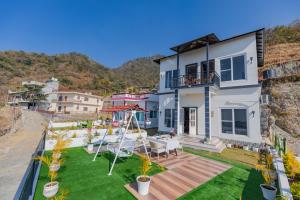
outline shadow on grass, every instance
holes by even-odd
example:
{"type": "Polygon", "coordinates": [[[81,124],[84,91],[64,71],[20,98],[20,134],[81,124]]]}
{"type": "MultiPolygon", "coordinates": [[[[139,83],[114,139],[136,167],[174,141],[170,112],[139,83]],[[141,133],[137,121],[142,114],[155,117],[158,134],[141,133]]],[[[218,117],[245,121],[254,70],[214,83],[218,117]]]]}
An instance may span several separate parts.
{"type": "Polygon", "coordinates": [[[253,169],[249,169],[249,175],[242,193],[242,199],[263,199],[262,193],[260,188],[260,184],[263,183],[263,178],[260,171],[256,170],[252,168],[253,169]]]}

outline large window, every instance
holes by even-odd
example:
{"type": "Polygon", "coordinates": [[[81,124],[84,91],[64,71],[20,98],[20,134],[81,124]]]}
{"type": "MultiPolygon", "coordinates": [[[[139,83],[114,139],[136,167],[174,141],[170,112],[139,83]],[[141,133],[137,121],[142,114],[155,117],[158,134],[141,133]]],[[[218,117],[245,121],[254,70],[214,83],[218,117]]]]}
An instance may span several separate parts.
{"type": "Polygon", "coordinates": [[[165,82],[165,88],[171,88],[172,75],[172,71],[166,71],[165,82]]]}
{"type": "Polygon", "coordinates": [[[165,126],[170,128],[171,126],[171,109],[165,109],[165,121],[164,119],[165,126]]]}
{"type": "Polygon", "coordinates": [[[235,56],[233,57],[220,60],[221,76],[221,81],[241,80],[245,79],[245,56],[243,55],[239,55],[241,56],[235,56]]]}
{"type": "Polygon", "coordinates": [[[137,120],[140,121],[144,121],[144,113],[142,112],[137,112],[136,115],[137,120]]]}
{"type": "Polygon", "coordinates": [[[175,114],[175,109],[172,109],[172,125],[171,125],[173,129],[175,126],[175,116],[176,112],[175,114]]]}
{"type": "Polygon", "coordinates": [[[172,88],[170,87],[175,86],[176,82],[177,82],[175,78],[178,78],[178,70],[169,70],[171,71],[166,71],[165,84],[165,88],[172,88]]]}
{"type": "Polygon", "coordinates": [[[221,109],[221,119],[222,133],[229,134],[243,135],[247,135],[247,110],[245,109],[221,109]]]}
{"type": "Polygon", "coordinates": [[[150,118],[157,118],[157,111],[150,111],[150,118]]]}

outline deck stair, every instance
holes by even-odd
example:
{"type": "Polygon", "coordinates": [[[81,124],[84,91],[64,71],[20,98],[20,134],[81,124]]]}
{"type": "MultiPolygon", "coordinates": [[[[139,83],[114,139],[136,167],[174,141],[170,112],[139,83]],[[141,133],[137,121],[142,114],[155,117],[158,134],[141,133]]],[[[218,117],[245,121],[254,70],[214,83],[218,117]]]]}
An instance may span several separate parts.
{"type": "Polygon", "coordinates": [[[206,142],[202,139],[198,137],[193,137],[185,135],[180,137],[180,142],[184,147],[188,147],[196,149],[204,150],[208,151],[215,152],[219,153],[223,151],[226,147],[223,143],[219,138],[212,138],[211,141],[207,142],[206,142]]]}

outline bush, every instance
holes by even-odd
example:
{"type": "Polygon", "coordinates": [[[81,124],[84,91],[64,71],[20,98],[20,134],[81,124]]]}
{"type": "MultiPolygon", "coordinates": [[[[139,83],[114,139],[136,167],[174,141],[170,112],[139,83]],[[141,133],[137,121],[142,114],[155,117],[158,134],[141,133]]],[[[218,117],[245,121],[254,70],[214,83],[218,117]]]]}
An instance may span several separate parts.
{"type": "Polygon", "coordinates": [[[283,155],[283,160],[284,164],[287,174],[288,177],[293,178],[298,175],[300,174],[300,163],[296,158],[293,152],[289,150],[286,154],[283,155]]]}
{"type": "Polygon", "coordinates": [[[291,184],[291,191],[294,197],[294,199],[300,199],[300,182],[295,182],[291,184]]]}

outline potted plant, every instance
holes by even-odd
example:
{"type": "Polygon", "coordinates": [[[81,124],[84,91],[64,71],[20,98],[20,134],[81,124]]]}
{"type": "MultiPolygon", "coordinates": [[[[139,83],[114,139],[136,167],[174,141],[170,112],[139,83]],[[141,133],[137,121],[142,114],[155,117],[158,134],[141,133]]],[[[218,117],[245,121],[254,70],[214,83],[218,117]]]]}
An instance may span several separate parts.
{"type": "Polygon", "coordinates": [[[138,176],[136,179],[138,187],[138,193],[141,195],[147,195],[149,191],[149,188],[151,180],[150,176],[148,176],[148,174],[151,168],[151,163],[147,156],[146,155],[142,155],[141,158],[142,163],[141,170],[141,174],[143,175],[138,176]]]}
{"type": "Polygon", "coordinates": [[[232,144],[229,143],[225,146],[227,146],[227,148],[232,148],[232,144]]]}
{"type": "Polygon", "coordinates": [[[249,146],[247,145],[246,145],[242,147],[244,148],[243,149],[247,151],[249,150],[249,146]]]}
{"type": "Polygon", "coordinates": [[[113,133],[113,131],[112,126],[109,126],[108,129],[108,135],[112,135],[113,133]]]}
{"type": "Polygon", "coordinates": [[[93,136],[94,138],[91,128],[89,128],[87,134],[87,148],[88,152],[93,152],[93,147],[94,147],[92,142],[93,136]]]}
{"type": "Polygon", "coordinates": [[[52,158],[53,160],[58,159],[61,157],[61,154],[63,150],[64,149],[70,145],[71,141],[70,139],[63,139],[64,137],[64,135],[54,134],[52,137],[56,139],[56,143],[53,149],[52,158]]]}
{"type": "Polygon", "coordinates": [[[59,188],[59,184],[56,180],[55,182],[57,176],[57,172],[55,171],[50,171],[51,159],[47,156],[39,156],[34,159],[39,160],[48,167],[49,170],[48,175],[50,179],[50,182],[46,183],[43,188],[43,194],[46,198],[50,198],[54,197],[57,193],[59,188]]]}
{"type": "Polygon", "coordinates": [[[273,159],[271,155],[269,154],[266,155],[265,166],[261,164],[260,168],[262,172],[262,175],[264,179],[265,184],[260,184],[260,187],[262,191],[263,195],[264,198],[268,200],[275,200],[276,198],[277,189],[274,185],[275,175],[272,170],[272,161],[273,159]]]}
{"type": "Polygon", "coordinates": [[[53,159],[53,157],[51,163],[49,167],[49,171],[53,171],[57,172],[60,168],[61,164],[62,166],[63,159],[53,159]]]}

